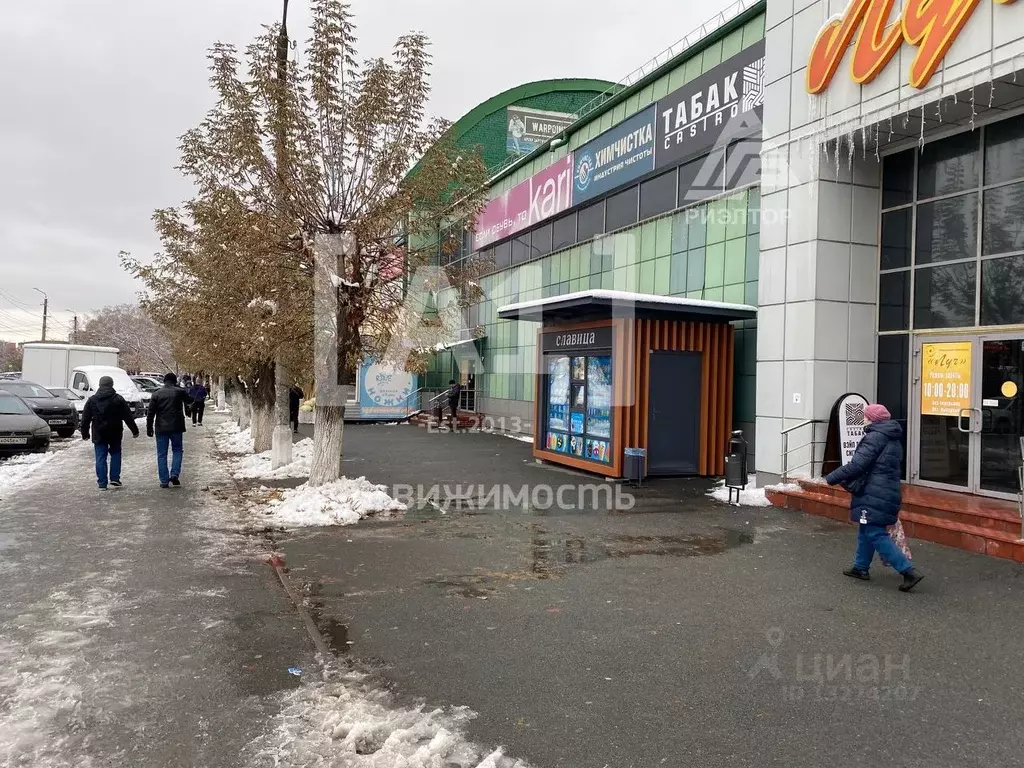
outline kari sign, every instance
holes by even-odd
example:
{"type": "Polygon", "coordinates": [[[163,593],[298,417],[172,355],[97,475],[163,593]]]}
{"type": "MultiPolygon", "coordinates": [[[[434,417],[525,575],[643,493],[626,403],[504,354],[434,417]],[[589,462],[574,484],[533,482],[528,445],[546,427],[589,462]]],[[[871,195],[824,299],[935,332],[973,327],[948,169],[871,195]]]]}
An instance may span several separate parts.
{"type": "Polygon", "coordinates": [[[962,410],[971,408],[972,343],[968,341],[922,344],[921,415],[960,417],[962,410]]]}
{"type": "Polygon", "coordinates": [[[575,154],[574,183],[574,205],[593,198],[652,171],[655,163],[655,124],[656,106],[651,107],[619,124],[577,150],[575,154]]]}
{"type": "Polygon", "coordinates": [[[763,111],[765,47],[762,40],[669,95],[657,103],[657,132],[656,167],[674,166],[688,159],[706,154],[716,146],[719,140],[730,126],[738,139],[744,133],[736,130],[736,125],[745,121],[750,124],[750,133],[759,135],[763,111]]]}
{"type": "MultiPolygon", "coordinates": [[[[851,0],[844,13],[830,19],[820,31],[813,45],[806,73],[806,86],[809,93],[818,94],[828,87],[852,43],[851,77],[857,84],[870,83],[890,62],[904,42],[917,48],[909,69],[909,85],[919,89],[927,85],[949,50],[979,5],[980,0],[907,0],[894,22],[888,23],[896,0],[851,0]]],[[[993,0],[998,5],[1010,5],[1016,0],[993,0]]]]}
{"type": "Polygon", "coordinates": [[[516,107],[508,107],[507,112],[508,122],[507,151],[519,154],[528,154],[561,132],[576,120],[576,115],[572,114],[516,107]]]}
{"type": "Polygon", "coordinates": [[[474,250],[478,250],[532,226],[571,207],[573,188],[573,154],[570,154],[488,203],[478,217],[474,239],[474,250]]]}

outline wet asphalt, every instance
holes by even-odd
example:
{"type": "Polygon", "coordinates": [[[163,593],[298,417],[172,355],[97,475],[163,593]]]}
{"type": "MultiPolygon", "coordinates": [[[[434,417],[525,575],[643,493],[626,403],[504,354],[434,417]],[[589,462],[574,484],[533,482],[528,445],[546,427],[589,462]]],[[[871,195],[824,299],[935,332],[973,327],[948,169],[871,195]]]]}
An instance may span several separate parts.
{"type": "MultiPolygon", "coordinates": [[[[732,508],[706,498],[707,481],[671,479],[636,490],[638,505],[629,511],[579,509],[571,492],[567,509],[496,508],[463,501],[442,512],[424,504],[393,520],[366,520],[354,527],[273,534],[318,622],[339,655],[376,672],[403,696],[433,705],[466,705],[479,714],[469,733],[478,742],[499,744],[536,766],[646,767],[651,766],[1007,766],[1024,764],[1024,686],[1017,672],[1024,647],[1024,581],[1021,566],[922,542],[911,542],[916,562],[927,578],[912,596],[897,592],[898,577],[875,564],[871,583],[855,582],[840,575],[852,557],[855,530],[848,526],[778,509],[732,508]]],[[[346,426],[345,472],[388,485],[462,485],[464,496],[468,485],[558,486],[594,482],[593,478],[533,463],[529,445],[494,434],[428,434],[422,427],[346,426]]]]}
{"type": "Polygon", "coordinates": [[[76,440],[59,459],[37,471],[30,482],[0,502],[0,766],[64,766],[239,766],[247,764],[246,746],[266,728],[284,693],[300,684],[288,667],[310,668],[314,664],[312,644],[266,562],[262,542],[241,534],[227,474],[212,458],[212,443],[202,430],[189,430],[185,442],[185,462],[181,489],[159,489],[151,439],[125,440],[123,490],[97,491],[90,445],[76,440]]]}

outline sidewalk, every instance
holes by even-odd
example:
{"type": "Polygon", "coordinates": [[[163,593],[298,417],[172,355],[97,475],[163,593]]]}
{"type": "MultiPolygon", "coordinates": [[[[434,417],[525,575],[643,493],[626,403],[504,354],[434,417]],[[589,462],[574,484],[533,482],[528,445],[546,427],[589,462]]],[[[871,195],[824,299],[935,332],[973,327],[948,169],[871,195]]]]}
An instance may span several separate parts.
{"type": "MultiPolygon", "coordinates": [[[[631,512],[476,508],[450,509],[443,516],[421,508],[395,520],[365,520],[349,528],[292,530],[278,539],[296,581],[305,582],[313,610],[341,655],[377,666],[406,697],[423,696],[431,706],[464,705],[479,713],[468,732],[477,742],[506,744],[509,753],[538,766],[721,766],[944,766],[1020,764],[1024,748],[1018,666],[1024,617],[1024,582],[1018,565],[913,541],[914,556],[927,578],[912,596],[897,592],[898,577],[876,564],[869,584],[842,577],[855,548],[852,528],[775,508],[732,508],[705,498],[706,481],[672,481],[648,485],[631,512]]],[[[595,480],[532,462],[529,445],[497,435],[430,434],[416,427],[345,426],[345,472],[388,485],[557,485],[595,480]]]]}
{"type": "Polygon", "coordinates": [[[96,490],[91,444],[78,443],[37,471],[27,483],[0,503],[0,766],[60,767],[141,766],[244,766],[246,746],[263,732],[280,707],[281,695],[301,684],[287,667],[314,668],[311,643],[267,564],[261,547],[245,537],[217,485],[227,482],[223,470],[212,458],[205,428],[187,432],[182,489],[161,490],[156,479],[153,439],[125,437],[123,490],[96,490]]]}

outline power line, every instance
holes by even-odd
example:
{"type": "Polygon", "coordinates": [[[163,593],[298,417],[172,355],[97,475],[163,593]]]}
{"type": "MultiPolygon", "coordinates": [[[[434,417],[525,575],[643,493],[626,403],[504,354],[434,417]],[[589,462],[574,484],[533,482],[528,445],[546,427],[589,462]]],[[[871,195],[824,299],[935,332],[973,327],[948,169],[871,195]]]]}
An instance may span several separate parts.
{"type": "Polygon", "coordinates": [[[0,296],[9,302],[24,309],[29,310],[36,309],[38,305],[34,306],[25,303],[15,298],[0,288],[0,296]]]}

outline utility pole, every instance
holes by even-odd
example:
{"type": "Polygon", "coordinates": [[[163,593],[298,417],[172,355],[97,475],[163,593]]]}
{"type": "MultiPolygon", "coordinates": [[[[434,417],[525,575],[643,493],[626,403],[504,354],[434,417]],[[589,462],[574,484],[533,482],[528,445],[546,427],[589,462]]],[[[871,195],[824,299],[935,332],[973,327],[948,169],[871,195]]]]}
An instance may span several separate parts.
{"type": "Polygon", "coordinates": [[[70,341],[73,345],[78,343],[78,314],[71,310],[66,308],[66,312],[72,313],[73,317],[72,330],[70,341]]]}
{"type": "Polygon", "coordinates": [[[41,341],[45,342],[47,334],[48,306],[48,297],[46,293],[36,287],[32,289],[40,293],[44,296],[43,311],[42,334],[41,341]]]}

